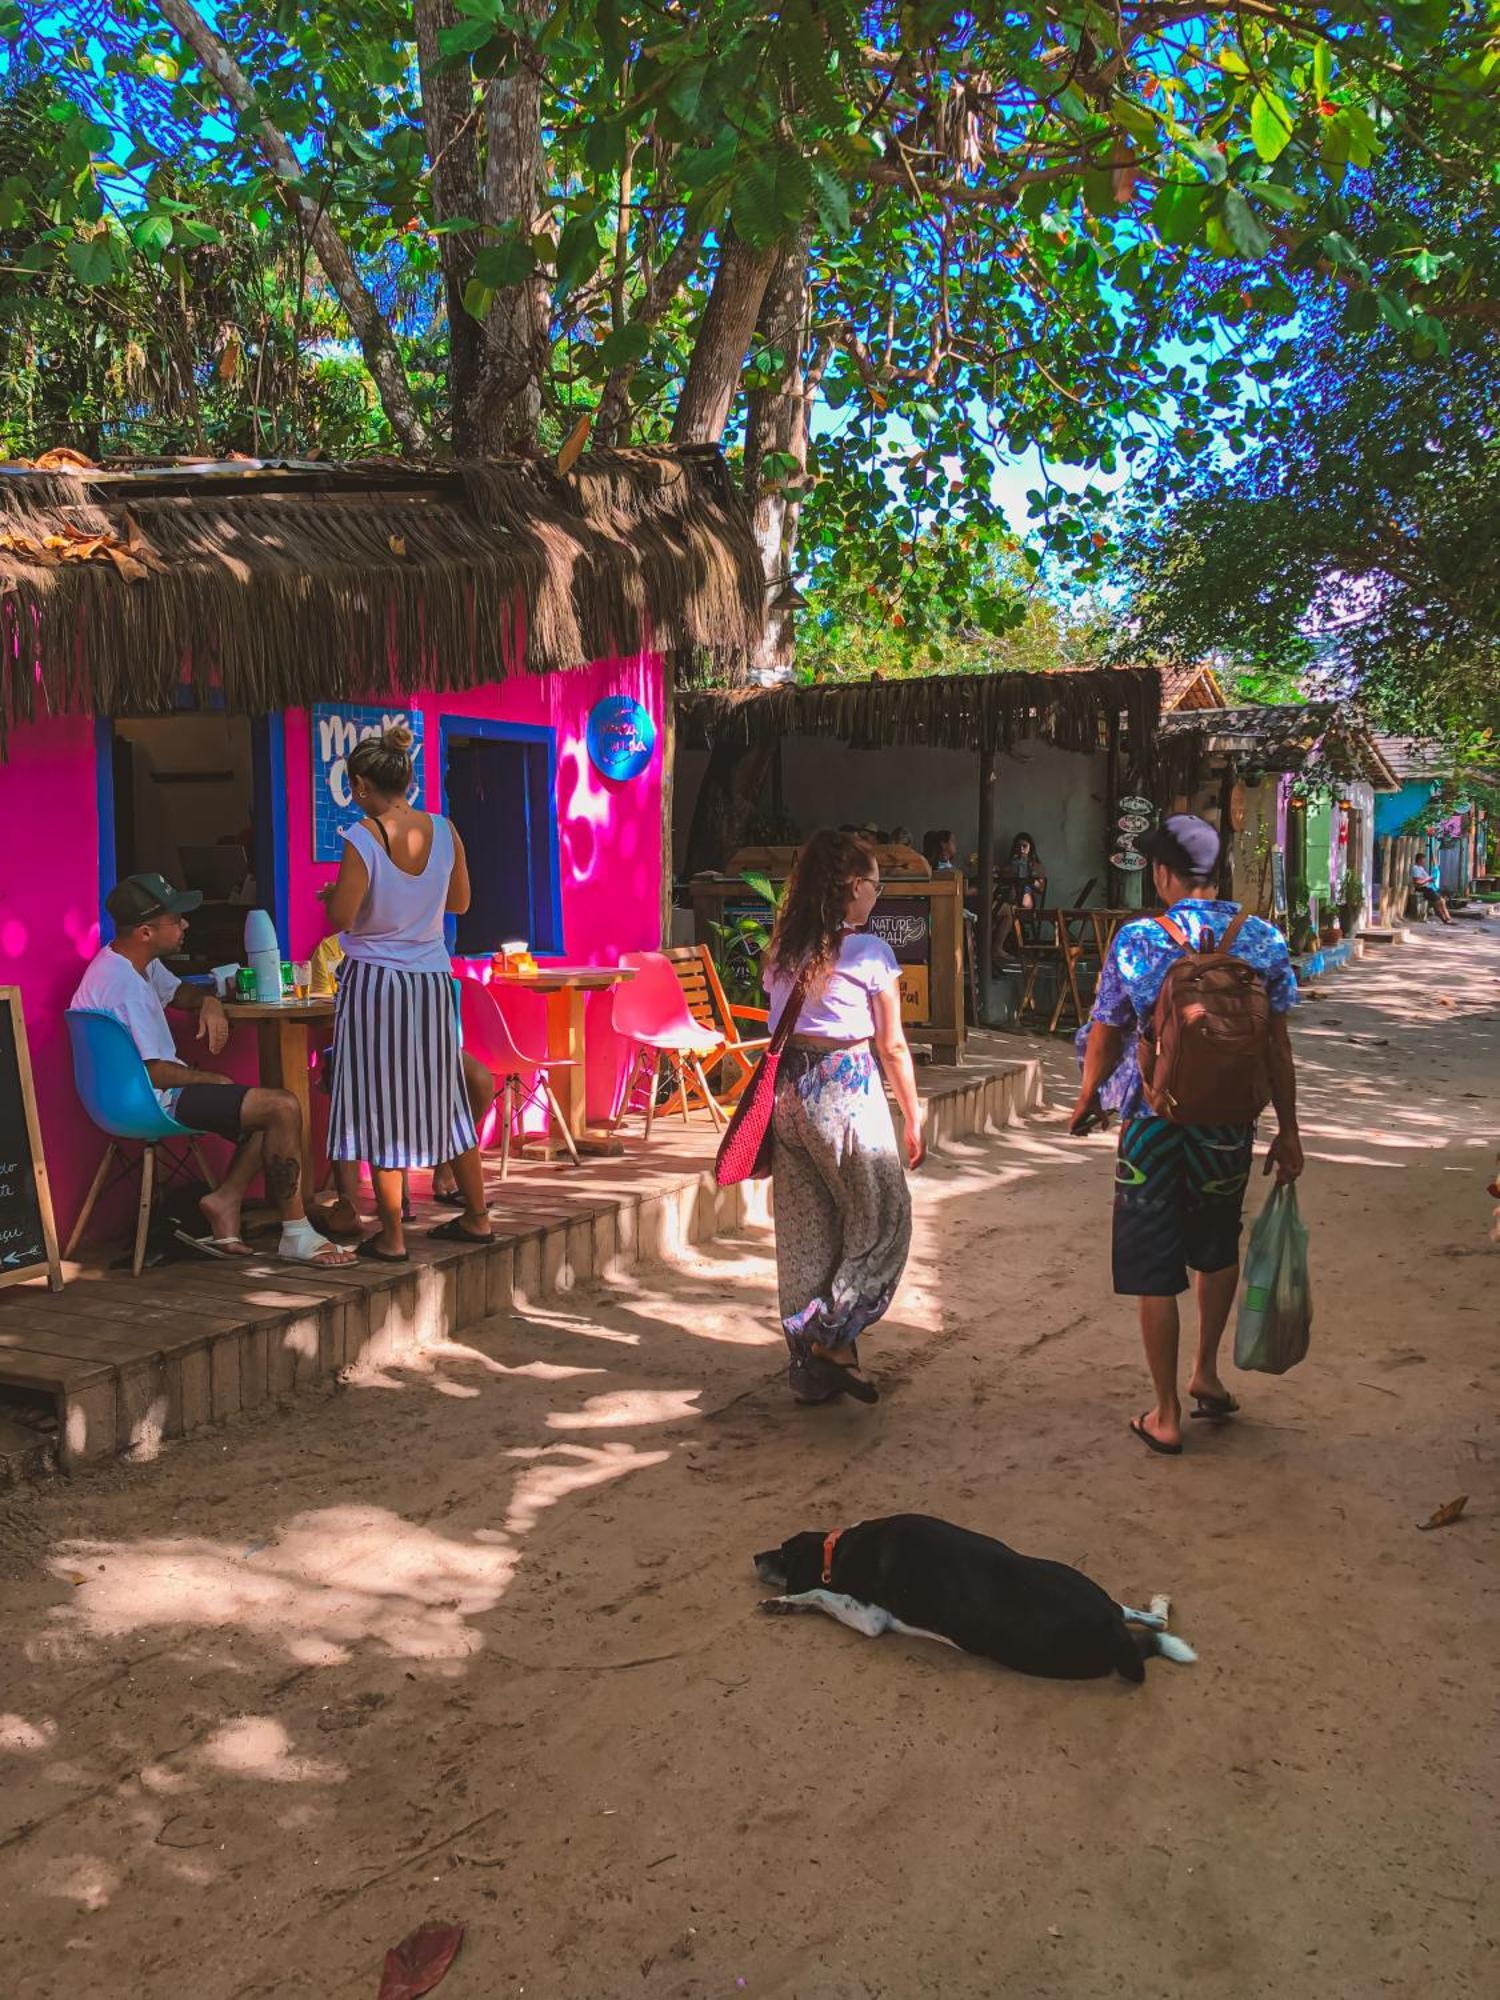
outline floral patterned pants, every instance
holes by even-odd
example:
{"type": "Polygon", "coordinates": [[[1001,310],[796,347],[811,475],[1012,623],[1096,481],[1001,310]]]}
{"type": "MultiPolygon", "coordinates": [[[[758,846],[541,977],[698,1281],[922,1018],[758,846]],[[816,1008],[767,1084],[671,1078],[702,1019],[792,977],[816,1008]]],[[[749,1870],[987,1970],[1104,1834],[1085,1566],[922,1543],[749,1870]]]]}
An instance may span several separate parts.
{"type": "Polygon", "coordinates": [[[879,1068],[868,1048],[825,1052],[791,1048],[782,1059],[773,1120],[774,1146],[773,1187],[780,1316],[794,1364],[806,1358],[814,1341],[830,1348],[852,1342],[887,1311],[904,1269],[911,1239],[911,1199],[879,1068]]]}

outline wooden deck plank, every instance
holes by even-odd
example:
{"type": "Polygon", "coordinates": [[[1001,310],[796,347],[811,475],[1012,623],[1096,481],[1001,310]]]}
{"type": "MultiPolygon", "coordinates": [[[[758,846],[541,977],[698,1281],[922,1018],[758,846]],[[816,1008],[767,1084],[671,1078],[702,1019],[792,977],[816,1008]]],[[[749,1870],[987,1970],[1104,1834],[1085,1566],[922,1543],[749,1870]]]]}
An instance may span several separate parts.
{"type": "Polygon", "coordinates": [[[65,1394],[118,1374],[118,1366],[107,1361],[90,1361],[57,1353],[40,1344],[26,1344],[26,1336],[0,1333],[0,1385],[65,1394]]]}

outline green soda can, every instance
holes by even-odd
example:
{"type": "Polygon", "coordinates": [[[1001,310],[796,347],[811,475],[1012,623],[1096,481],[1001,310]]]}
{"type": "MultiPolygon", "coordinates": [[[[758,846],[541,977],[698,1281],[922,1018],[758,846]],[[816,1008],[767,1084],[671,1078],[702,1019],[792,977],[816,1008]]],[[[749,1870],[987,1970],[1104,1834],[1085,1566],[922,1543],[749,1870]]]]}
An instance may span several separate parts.
{"type": "Polygon", "coordinates": [[[235,975],[235,989],[236,997],[241,1000],[253,1000],[256,992],[256,981],[253,969],[247,966],[240,966],[235,975]]]}

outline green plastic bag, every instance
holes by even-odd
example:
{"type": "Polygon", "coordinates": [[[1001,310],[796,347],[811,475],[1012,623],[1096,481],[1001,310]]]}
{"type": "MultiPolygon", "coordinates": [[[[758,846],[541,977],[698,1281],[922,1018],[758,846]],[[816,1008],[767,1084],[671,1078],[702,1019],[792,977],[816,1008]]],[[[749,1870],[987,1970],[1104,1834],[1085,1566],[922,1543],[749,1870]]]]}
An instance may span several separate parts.
{"type": "Polygon", "coordinates": [[[1235,1365],[1241,1370],[1281,1375],[1301,1361],[1308,1350],[1313,1307],[1307,1262],[1308,1231],[1300,1219],[1294,1185],[1275,1187],[1253,1226],[1245,1259],[1235,1338],[1235,1365]]]}

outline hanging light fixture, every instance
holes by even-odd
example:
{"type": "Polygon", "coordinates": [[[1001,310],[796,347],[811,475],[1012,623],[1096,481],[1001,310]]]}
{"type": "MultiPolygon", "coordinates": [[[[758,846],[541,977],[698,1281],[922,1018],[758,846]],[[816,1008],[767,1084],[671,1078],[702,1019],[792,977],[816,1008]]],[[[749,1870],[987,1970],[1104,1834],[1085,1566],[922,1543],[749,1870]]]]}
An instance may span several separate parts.
{"type": "Polygon", "coordinates": [[[771,594],[769,604],[770,611],[777,614],[791,614],[807,608],[808,600],[799,590],[792,576],[788,574],[771,582],[767,587],[771,594]]]}

